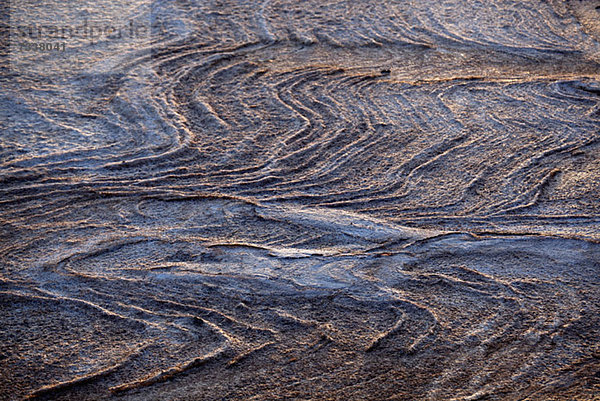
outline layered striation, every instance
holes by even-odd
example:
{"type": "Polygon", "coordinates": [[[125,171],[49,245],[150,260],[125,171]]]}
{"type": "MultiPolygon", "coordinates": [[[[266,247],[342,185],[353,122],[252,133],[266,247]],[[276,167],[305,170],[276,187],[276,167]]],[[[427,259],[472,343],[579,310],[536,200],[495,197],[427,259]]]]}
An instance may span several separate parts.
{"type": "MultiPolygon", "coordinates": [[[[78,42],[59,56],[2,55],[0,139],[0,399],[180,399],[529,399],[592,400],[600,390],[600,303],[600,78],[600,3],[593,1],[488,1],[299,2],[263,1],[139,1],[116,9],[107,1],[90,4],[117,18],[148,24],[151,34],[136,41],[78,42]]],[[[67,16],[76,12],[59,3],[53,5],[67,16]]],[[[12,3],[13,16],[24,10],[12,3]]]]}

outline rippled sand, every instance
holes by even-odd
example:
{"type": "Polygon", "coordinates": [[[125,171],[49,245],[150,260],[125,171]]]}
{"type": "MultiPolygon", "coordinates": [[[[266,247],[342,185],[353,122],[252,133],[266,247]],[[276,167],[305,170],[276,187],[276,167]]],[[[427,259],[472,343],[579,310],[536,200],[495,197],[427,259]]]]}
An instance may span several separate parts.
{"type": "Polygon", "coordinates": [[[53,17],[65,22],[97,17],[151,26],[150,35],[120,40],[69,40],[66,52],[47,54],[1,50],[0,75],[0,400],[66,400],[303,400],[595,400],[600,390],[600,2],[591,0],[399,1],[135,1],[124,4],[110,0],[80,1],[79,6],[48,0],[52,16],[25,0],[4,7],[3,31],[23,17],[41,24],[53,17]]]}

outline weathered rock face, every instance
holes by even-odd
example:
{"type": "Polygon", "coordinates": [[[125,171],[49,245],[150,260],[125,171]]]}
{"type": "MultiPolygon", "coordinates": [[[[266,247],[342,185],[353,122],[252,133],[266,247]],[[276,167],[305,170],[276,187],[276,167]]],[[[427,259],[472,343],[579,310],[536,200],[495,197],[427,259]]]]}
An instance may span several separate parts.
{"type": "Polygon", "coordinates": [[[600,3],[593,1],[396,1],[392,2],[274,1],[136,1],[123,5],[111,0],[82,1],[79,9],[61,1],[13,2],[5,6],[11,46],[0,61],[2,88],[0,101],[0,398],[175,400],[220,399],[413,399],[590,400],[600,392],[600,200],[600,3]],[[59,43],[58,48],[32,50],[31,43],[59,43]],[[62,17],[49,20],[44,7],[62,17]]]}

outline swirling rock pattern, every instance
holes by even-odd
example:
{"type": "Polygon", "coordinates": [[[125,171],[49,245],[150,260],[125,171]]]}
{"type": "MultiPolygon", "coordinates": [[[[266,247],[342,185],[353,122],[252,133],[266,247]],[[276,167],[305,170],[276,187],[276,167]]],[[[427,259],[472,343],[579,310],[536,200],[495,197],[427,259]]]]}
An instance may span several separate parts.
{"type": "MultiPolygon", "coordinates": [[[[151,20],[152,35],[136,43],[80,43],[59,57],[38,59],[3,53],[0,134],[0,327],[0,399],[85,399],[172,400],[209,399],[591,400],[600,394],[600,157],[600,3],[591,0],[338,2],[330,1],[135,1],[118,8],[108,0],[86,5],[135,20],[151,20]]],[[[70,7],[56,1],[55,8],[68,16],[70,7]]],[[[26,8],[13,4],[13,17],[26,8]]]]}

